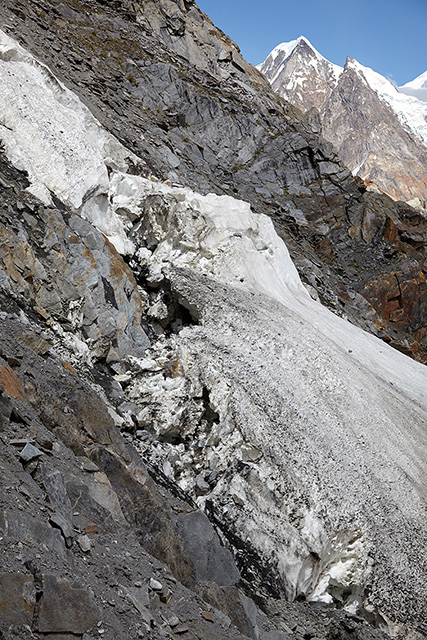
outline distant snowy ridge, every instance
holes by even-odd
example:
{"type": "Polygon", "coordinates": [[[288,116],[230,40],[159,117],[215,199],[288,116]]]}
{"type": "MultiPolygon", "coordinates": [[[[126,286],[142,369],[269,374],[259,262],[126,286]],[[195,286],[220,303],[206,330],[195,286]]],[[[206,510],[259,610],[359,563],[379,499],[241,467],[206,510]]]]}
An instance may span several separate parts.
{"type": "MultiPolygon", "coordinates": [[[[416,135],[424,145],[427,145],[427,105],[416,97],[404,94],[389,80],[380,74],[369,68],[362,65],[355,60],[351,60],[347,63],[364,78],[369,87],[377,93],[381,100],[387,103],[394,111],[405,129],[416,135]]],[[[424,74],[426,83],[427,87],[427,74],[424,74]]]]}
{"type": "Polygon", "coordinates": [[[305,113],[315,108],[319,113],[323,136],[332,143],[337,150],[340,158],[353,174],[374,183],[394,199],[407,201],[421,210],[425,210],[427,195],[427,72],[401,89],[397,88],[391,81],[373,70],[348,57],[343,68],[331,63],[320,54],[305,37],[301,36],[295,40],[278,45],[258,68],[269,80],[273,90],[305,113]]]}
{"type": "Polygon", "coordinates": [[[404,94],[415,97],[424,102],[427,102],[427,71],[426,71],[413,80],[399,87],[399,91],[404,94]]]}
{"type": "Polygon", "coordinates": [[[403,88],[423,89],[423,88],[427,89],[427,71],[426,71],[413,80],[403,85],[402,89],[403,88]]]}

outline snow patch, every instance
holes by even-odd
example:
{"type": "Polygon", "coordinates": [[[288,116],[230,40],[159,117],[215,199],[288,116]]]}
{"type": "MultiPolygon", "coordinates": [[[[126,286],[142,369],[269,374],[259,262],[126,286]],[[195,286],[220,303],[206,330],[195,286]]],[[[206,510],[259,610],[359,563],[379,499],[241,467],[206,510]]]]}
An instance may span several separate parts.
{"type": "Polygon", "coordinates": [[[404,84],[402,88],[419,89],[427,89],[427,71],[426,71],[420,75],[413,80],[405,84],[404,84]]]}
{"type": "Polygon", "coordinates": [[[51,193],[92,222],[113,242],[120,253],[131,253],[134,247],[127,238],[123,223],[119,218],[115,218],[108,206],[107,195],[109,187],[108,170],[126,170],[126,158],[137,158],[103,128],[76,96],[54,77],[48,68],[37,60],[4,32],[0,30],[0,138],[9,159],[17,168],[27,170],[31,184],[29,190],[47,206],[52,206],[51,193]]]}

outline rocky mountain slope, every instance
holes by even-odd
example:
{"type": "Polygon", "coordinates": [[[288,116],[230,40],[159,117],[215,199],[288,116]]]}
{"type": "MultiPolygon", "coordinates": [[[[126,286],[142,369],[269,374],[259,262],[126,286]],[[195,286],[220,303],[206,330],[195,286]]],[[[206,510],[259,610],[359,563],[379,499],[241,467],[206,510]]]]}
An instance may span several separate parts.
{"type": "Polygon", "coordinates": [[[236,46],[201,13],[194,3],[164,2],[106,4],[93,2],[48,3],[29,0],[3,4],[4,27],[18,38],[81,97],[101,123],[139,157],[137,172],[152,171],[155,175],[185,184],[206,194],[209,190],[239,197],[252,204],[254,211],[271,215],[279,235],[285,239],[302,277],[328,304],[353,321],[422,361],[426,358],[424,299],[426,292],[425,271],[425,219],[411,209],[370,192],[340,164],[333,148],[312,130],[318,126],[310,117],[303,118],[288,104],[276,97],[261,74],[242,59],[236,46]]]}
{"type": "Polygon", "coordinates": [[[424,358],[425,228],[419,213],[382,195],[366,193],[304,119],[271,92],[259,74],[242,60],[236,46],[191,3],[161,1],[150,3],[6,2],[1,10],[0,55],[1,302],[1,383],[2,501],[0,521],[3,562],[0,583],[1,630],[3,637],[70,638],[251,638],[263,640],[411,637],[420,640],[425,634],[425,507],[427,379],[426,368],[312,300],[318,295],[411,354],[424,358]],[[287,239],[312,296],[308,294],[278,233],[287,239]]]}
{"type": "Polygon", "coordinates": [[[377,184],[394,198],[419,204],[426,200],[427,186],[425,171],[427,160],[427,107],[425,103],[400,91],[387,79],[356,61],[348,58],[343,68],[334,65],[321,56],[304,37],[297,40],[277,46],[259,68],[270,81],[274,90],[305,112],[315,107],[320,113],[323,135],[333,143],[343,161],[354,174],[377,184]]]}

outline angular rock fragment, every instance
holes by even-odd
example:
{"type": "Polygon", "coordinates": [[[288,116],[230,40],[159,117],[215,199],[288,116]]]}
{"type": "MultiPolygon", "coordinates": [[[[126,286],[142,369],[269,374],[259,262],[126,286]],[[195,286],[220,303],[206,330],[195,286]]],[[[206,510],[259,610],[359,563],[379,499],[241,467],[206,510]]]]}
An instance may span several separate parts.
{"type": "Polygon", "coordinates": [[[128,588],[121,586],[122,590],[126,593],[127,596],[130,601],[138,611],[142,619],[149,627],[153,621],[153,617],[148,607],[150,606],[150,600],[147,588],[128,588]]]}
{"type": "Polygon", "coordinates": [[[152,590],[157,591],[161,591],[163,587],[161,583],[153,578],[150,578],[150,580],[149,585],[152,590]]]}
{"type": "Polygon", "coordinates": [[[34,579],[31,574],[19,573],[10,573],[2,572],[0,575],[0,630],[6,631],[8,627],[23,625],[31,626],[36,603],[36,590],[34,584],[34,579]]]}
{"type": "Polygon", "coordinates": [[[37,459],[43,455],[43,452],[33,445],[28,442],[23,449],[20,454],[20,460],[27,463],[36,459],[37,459]]]}
{"type": "Polygon", "coordinates": [[[39,612],[37,622],[37,631],[44,633],[63,633],[82,634],[86,632],[99,620],[100,612],[94,601],[93,593],[86,589],[74,588],[70,582],[59,578],[53,574],[43,574],[43,591],[39,606],[39,612]]]}
{"type": "Polygon", "coordinates": [[[63,536],[65,543],[68,548],[72,546],[74,538],[74,534],[71,523],[62,515],[58,512],[53,514],[50,518],[49,521],[52,526],[59,528],[63,536]]]}
{"type": "Polygon", "coordinates": [[[213,581],[220,585],[234,585],[240,580],[240,573],[235,564],[230,551],[221,546],[217,535],[207,517],[199,511],[185,514],[179,514],[175,519],[177,528],[185,541],[186,549],[193,564],[196,581],[213,581]]]}

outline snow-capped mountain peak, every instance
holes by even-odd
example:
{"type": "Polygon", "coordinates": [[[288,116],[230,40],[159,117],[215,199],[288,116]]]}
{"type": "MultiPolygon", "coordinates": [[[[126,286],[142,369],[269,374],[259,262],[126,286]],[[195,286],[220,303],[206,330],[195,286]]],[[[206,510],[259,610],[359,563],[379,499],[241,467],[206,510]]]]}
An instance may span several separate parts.
{"type": "Polygon", "coordinates": [[[356,174],[373,181],[395,198],[410,201],[417,198],[424,203],[427,195],[427,182],[425,174],[427,148],[427,72],[401,88],[396,87],[392,81],[348,56],[343,68],[328,61],[316,50],[306,38],[301,37],[296,40],[279,45],[258,68],[266,75],[275,91],[305,113],[314,107],[319,111],[322,124],[323,135],[333,143],[344,163],[356,174]]]}
{"type": "Polygon", "coordinates": [[[296,39],[288,42],[284,42],[276,46],[270,55],[274,61],[281,53],[281,59],[286,59],[299,47],[307,47],[317,56],[315,57],[324,58],[315,48],[306,37],[301,35],[296,39]]]}
{"type": "Polygon", "coordinates": [[[420,75],[413,80],[405,84],[404,84],[402,88],[423,89],[427,89],[427,71],[426,71],[420,75]]]}
{"type": "Polygon", "coordinates": [[[427,71],[417,77],[413,80],[405,84],[401,87],[399,87],[399,91],[404,94],[415,97],[424,102],[427,102],[427,71]]]}
{"type": "Polygon", "coordinates": [[[303,99],[309,92],[312,97],[312,103],[309,107],[320,107],[319,100],[328,86],[336,84],[344,68],[330,62],[319,53],[306,37],[301,36],[295,40],[279,44],[257,68],[266,75],[275,91],[286,97],[297,106],[306,109],[303,99]],[[288,96],[292,93],[292,98],[288,96]]]}

